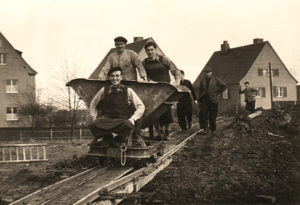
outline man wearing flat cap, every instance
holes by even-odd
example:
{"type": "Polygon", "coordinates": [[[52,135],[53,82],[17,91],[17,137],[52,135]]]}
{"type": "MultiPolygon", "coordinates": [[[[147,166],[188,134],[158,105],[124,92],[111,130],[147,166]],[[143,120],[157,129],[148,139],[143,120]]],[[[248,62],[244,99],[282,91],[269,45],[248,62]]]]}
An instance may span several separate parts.
{"type": "Polygon", "coordinates": [[[212,135],[216,129],[216,120],[218,109],[218,95],[220,94],[227,89],[227,85],[223,81],[216,77],[212,76],[212,68],[209,67],[204,70],[205,74],[205,76],[200,80],[199,93],[199,109],[200,107],[199,117],[200,129],[205,129],[207,132],[208,123],[209,121],[209,129],[212,135]]]}
{"type": "Polygon", "coordinates": [[[142,63],[138,58],[138,56],[134,51],[126,49],[127,40],[124,37],[120,36],[114,39],[116,50],[115,52],[111,53],[108,57],[106,62],[99,74],[98,79],[102,80],[106,80],[108,71],[113,67],[119,67],[122,69],[123,75],[123,80],[137,80],[137,74],[136,69],[137,69],[142,80],[147,80],[147,76],[144,68],[142,63]]]}

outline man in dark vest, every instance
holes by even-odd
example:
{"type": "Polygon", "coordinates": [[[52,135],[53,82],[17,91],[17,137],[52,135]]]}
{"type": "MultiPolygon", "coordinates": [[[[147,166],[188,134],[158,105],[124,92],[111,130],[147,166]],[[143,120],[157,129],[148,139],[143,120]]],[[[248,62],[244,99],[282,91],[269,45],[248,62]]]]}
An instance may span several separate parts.
{"type": "Polygon", "coordinates": [[[188,94],[190,95],[183,96],[181,99],[180,98],[177,104],[177,113],[178,121],[179,125],[182,130],[187,130],[187,128],[191,128],[192,116],[192,104],[194,100],[196,104],[197,102],[193,85],[192,84],[189,80],[185,79],[184,78],[184,71],[182,70],[180,70],[181,74],[181,78],[180,85],[186,86],[192,92],[188,94]]]}
{"type": "MultiPolygon", "coordinates": [[[[154,42],[150,41],[144,47],[145,51],[148,56],[148,58],[144,59],[143,64],[144,67],[146,71],[148,79],[149,80],[157,82],[164,82],[171,83],[171,79],[169,73],[170,72],[171,72],[175,79],[175,83],[174,81],[173,84],[178,85],[180,84],[180,72],[174,65],[171,61],[170,59],[165,56],[158,55],[157,50],[157,46],[154,42]]],[[[169,128],[171,123],[173,122],[171,108],[164,113],[162,115],[159,120],[159,124],[157,123],[154,124],[156,131],[157,129],[158,135],[157,140],[161,140],[163,133],[165,138],[169,135],[169,128]],[[159,125],[164,129],[160,130],[159,125]],[[161,132],[163,131],[164,133],[161,132]]],[[[153,137],[153,128],[152,126],[148,129],[150,129],[150,137],[153,137]]]]}
{"type": "Polygon", "coordinates": [[[203,71],[205,72],[205,77],[200,80],[199,93],[199,109],[200,107],[199,117],[200,129],[205,129],[207,132],[208,122],[209,120],[209,128],[211,132],[212,135],[216,129],[216,120],[218,109],[218,94],[220,94],[225,90],[227,89],[227,85],[223,81],[216,77],[212,76],[212,70],[211,68],[207,68],[203,71]]]}
{"type": "MultiPolygon", "coordinates": [[[[145,109],[145,107],[142,101],[132,89],[121,83],[122,79],[122,69],[119,67],[112,67],[108,72],[109,79],[111,84],[100,89],[100,90],[95,96],[92,100],[90,104],[90,113],[92,117],[93,122],[90,124],[90,128],[93,134],[96,138],[102,137],[105,142],[111,143],[112,139],[112,133],[118,134],[121,138],[122,146],[126,145],[129,148],[132,144],[131,138],[134,131],[135,123],[138,120],[142,117],[145,109]]],[[[146,145],[140,136],[136,136],[138,141],[142,147],[146,147],[146,145]]]]}

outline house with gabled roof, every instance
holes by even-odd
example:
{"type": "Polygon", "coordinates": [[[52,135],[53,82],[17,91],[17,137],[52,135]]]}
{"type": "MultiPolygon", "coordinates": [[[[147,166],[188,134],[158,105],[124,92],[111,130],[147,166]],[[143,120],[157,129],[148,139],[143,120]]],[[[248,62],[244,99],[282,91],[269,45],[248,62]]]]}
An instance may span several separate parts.
{"type": "MultiPolygon", "coordinates": [[[[165,55],[162,50],[152,37],[144,39],[143,37],[134,37],[133,42],[126,45],[126,49],[132,50],[138,54],[138,58],[142,61],[146,58],[147,58],[147,55],[144,48],[145,44],[151,41],[156,43],[157,45],[157,51],[159,55],[161,55],[165,56],[165,55]]],[[[117,48],[111,48],[109,51],[97,67],[90,76],[89,79],[97,79],[98,76],[105,64],[109,55],[117,50],[115,49],[117,48]]],[[[173,76],[171,75],[170,74],[171,80],[171,81],[174,80],[173,76]]],[[[175,63],[174,66],[176,67],[175,63]]]]}
{"type": "Polygon", "coordinates": [[[273,97],[273,102],[278,105],[291,103],[295,103],[297,99],[297,93],[296,89],[297,81],[291,74],[278,55],[269,42],[262,39],[254,39],[252,44],[234,48],[230,48],[229,43],[225,40],[221,46],[221,50],[213,53],[213,54],[193,84],[197,93],[199,86],[200,79],[204,77],[204,71],[209,67],[213,69],[213,74],[227,83],[228,89],[220,96],[219,107],[219,112],[231,112],[236,111],[245,106],[244,95],[239,94],[240,85],[244,89],[244,83],[248,81],[252,87],[258,88],[258,93],[256,97],[256,108],[261,107],[267,109],[271,108],[271,90],[273,97]],[[270,87],[269,64],[271,67],[271,74],[272,90],[270,87]]]}
{"type": "Polygon", "coordinates": [[[4,36],[0,31],[0,34],[0,97],[1,101],[0,106],[0,127],[29,127],[30,123],[27,117],[18,115],[18,111],[21,106],[32,101],[35,97],[35,75],[38,73],[23,59],[21,51],[15,49],[11,44],[4,36]]]}

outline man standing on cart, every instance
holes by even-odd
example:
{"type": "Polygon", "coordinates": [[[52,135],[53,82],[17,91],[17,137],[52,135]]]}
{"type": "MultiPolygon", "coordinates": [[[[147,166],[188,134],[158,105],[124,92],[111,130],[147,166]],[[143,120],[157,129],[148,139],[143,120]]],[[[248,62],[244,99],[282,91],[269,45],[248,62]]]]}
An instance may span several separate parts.
{"type": "MultiPolygon", "coordinates": [[[[148,58],[144,59],[143,64],[145,68],[147,74],[148,80],[150,80],[158,82],[165,82],[169,83],[171,82],[171,78],[170,77],[169,72],[171,72],[175,79],[175,85],[179,85],[180,83],[180,72],[174,65],[171,61],[170,59],[165,56],[158,55],[157,50],[157,45],[153,42],[152,41],[147,43],[144,47],[145,50],[148,56],[148,58]]],[[[170,108],[160,117],[159,121],[159,125],[163,127],[164,136],[167,137],[169,134],[169,128],[171,123],[173,122],[171,108],[170,108]]],[[[162,134],[158,124],[157,122],[154,126],[158,133],[158,140],[161,140],[162,134]]],[[[150,130],[150,137],[154,136],[151,136],[151,128],[152,130],[152,135],[153,135],[153,128],[151,125],[150,130]]]]}
{"type": "MultiPolygon", "coordinates": [[[[112,143],[113,137],[112,133],[118,134],[121,138],[121,146],[132,147],[132,137],[134,130],[135,126],[135,122],[142,117],[145,110],[145,106],[141,100],[138,96],[132,89],[121,83],[123,77],[122,73],[122,69],[119,67],[112,67],[108,72],[109,79],[111,83],[108,85],[100,89],[100,91],[95,95],[90,104],[90,113],[92,117],[92,122],[89,126],[92,132],[95,137],[94,144],[98,138],[102,137],[104,142],[108,143],[112,143]]],[[[137,141],[141,147],[146,147],[146,145],[142,138],[138,134],[137,141]]]]}
{"type": "Polygon", "coordinates": [[[99,74],[98,77],[99,80],[106,80],[108,73],[109,70],[114,67],[119,67],[122,69],[123,75],[123,80],[137,80],[137,74],[136,69],[137,69],[142,80],[147,80],[147,78],[145,70],[142,63],[138,58],[138,56],[134,51],[126,49],[127,40],[123,37],[120,36],[114,39],[116,50],[115,52],[111,53],[108,57],[106,62],[99,74]]]}

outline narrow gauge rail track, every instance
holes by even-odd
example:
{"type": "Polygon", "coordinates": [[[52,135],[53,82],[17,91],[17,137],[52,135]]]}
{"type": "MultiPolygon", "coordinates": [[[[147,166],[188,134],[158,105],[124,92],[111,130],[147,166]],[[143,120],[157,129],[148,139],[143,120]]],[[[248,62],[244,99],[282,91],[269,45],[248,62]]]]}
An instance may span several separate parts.
{"type": "MultiPolygon", "coordinates": [[[[168,166],[172,160],[171,156],[180,149],[191,139],[197,134],[204,130],[197,130],[178,144],[168,144],[166,147],[165,153],[154,162],[149,164],[145,167],[138,169],[134,169],[134,167],[102,167],[98,166],[85,171],[66,179],[41,189],[16,201],[11,203],[11,205],[19,205],[23,204],[34,205],[38,204],[49,205],[59,204],[63,205],[68,204],[73,204],[77,205],[84,204],[117,204],[123,200],[124,196],[137,191],[153,179],[155,175],[168,166]]],[[[178,131],[174,131],[173,135],[178,131]]]]}

